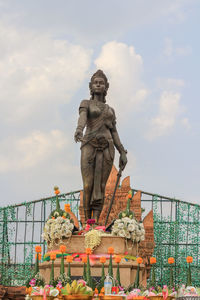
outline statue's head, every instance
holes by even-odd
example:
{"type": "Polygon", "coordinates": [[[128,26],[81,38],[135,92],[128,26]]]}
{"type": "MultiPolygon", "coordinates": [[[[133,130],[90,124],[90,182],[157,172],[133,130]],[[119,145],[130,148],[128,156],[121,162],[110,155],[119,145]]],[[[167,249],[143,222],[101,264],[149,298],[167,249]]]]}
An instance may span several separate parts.
{"type": "Polygon", "coordinates": [[[104,100],[107,93],[108,87],[109,89],[109,84],[106,76],[102,70],[99,70],[92,75],[90,83],[89,82],[90,93],[93,97],[94,93],[94,87],[95,81],[101,82],[99,83],[102,85],[102,89],[104,85],[104,92],[103,90],[104,100]]]}

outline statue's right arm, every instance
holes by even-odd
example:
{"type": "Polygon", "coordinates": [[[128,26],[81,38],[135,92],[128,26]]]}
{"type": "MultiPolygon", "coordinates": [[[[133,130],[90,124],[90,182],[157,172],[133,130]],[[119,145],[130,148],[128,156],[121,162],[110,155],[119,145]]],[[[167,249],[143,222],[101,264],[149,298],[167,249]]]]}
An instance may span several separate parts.
{"type": "Polygon", "coordinates": [[[77,142],[81,142],[83,137],[83,131],[86,125],[87,121],[87,111],[83,110],[80,110],[80,114],[79,116],[78,123],[74,137],[75,141],[77,142]]]}

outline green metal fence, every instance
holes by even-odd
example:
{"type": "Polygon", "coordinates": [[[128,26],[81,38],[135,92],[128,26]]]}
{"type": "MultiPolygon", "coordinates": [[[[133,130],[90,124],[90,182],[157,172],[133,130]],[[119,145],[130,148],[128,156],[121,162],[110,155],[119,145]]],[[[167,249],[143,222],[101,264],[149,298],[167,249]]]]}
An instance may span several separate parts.
{"type": "MultiPolygon", "coordinates": [[[[186,283],[186,269],[187,265],[185,259],[187,255],[193,256],[194,261],[191,265],[192,269],[193,284],[200,286],[200,266],[199,262],[200,244],[200,229],[199,231],[200,221],[199,216],[200,210],[200,206],[174,199],[150,193],[142,192],[142,197],[141,202],[146,214],[153,208],[154,220],[154,237],[156,245],[153,255],[157,258],[156,271],[156,276],[158,284],[166,284],[169,280],[169,266],[167,260],[171,255],[175,258],[174,271],[176,284],[182,283],[186,283]]],[[[33,266],[35,260],[34,255],[34,246],[40,244],[43,248],[43,253],[46,253],[46,246],[41,236],[45,222],[52,210],[55,209],[56,201],[55,197],[51,197],[17,205],[0,208],[0,268],[1,284],[8,285],[23,285],[33,266]]],[[[80,220],[78,210],[80,199],[80,191],[70,192],[59,196],[61,207],[64,207],[64,203],[70,203],[71,209],[80,220]]]]}
{"type": "Polygon", "coordinates": [[[154,223],[154,234],[155,244],[154,255],[157,259],[156,272],[157,283],[161,285],[169,283],[169,274],[170,276],[168,260],[169,257],[174,257],[175,263],[173,266],[174,272],[175,285],[186,284],[187,265],[186,258],[188,256],[193,256],[193,263],[191,264],[192,276],[192,283],[197,286],[200,286],[200,265],[199,261],[200,247],[200,206],[198,205],[159,195],[143,192],[142,193],[142,207],[149,209],[153,209],[154,223]]]}

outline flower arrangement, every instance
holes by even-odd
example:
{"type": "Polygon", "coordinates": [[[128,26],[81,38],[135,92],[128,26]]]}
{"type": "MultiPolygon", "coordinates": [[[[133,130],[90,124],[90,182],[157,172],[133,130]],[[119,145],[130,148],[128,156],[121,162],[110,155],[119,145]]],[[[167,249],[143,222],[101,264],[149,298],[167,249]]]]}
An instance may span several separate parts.
{"type": "Polygon", "coordinates": [[[63,218],[60,216],[59,216],[54,219],[50,218],[45,224],[42,236],[45,241],[46,239],[46,241],[51,248],[54,245],[58,245],[63,242],[62,241],[63,238],[70,238],[72,234],[73,228],[74,230],[74,225],[72,220],[68,218],[63,218]]]}
{"type": "Polygon", "coordinates": [[[42,236],[44,240],[46,240],[47,243],[49,247],[51,247],[55,245],[59,245],[62,241],[62,238],[70,238],[72,234],[72,232],[74,228],[74,223],[67,211],[69,211],[69,206],[68,209],[62,210],[60,207],[58,196],[60,192],[58,187],[56,185],[54,188],[54,192],[56,196],[56,208],[50,215],[44,227],[42,236]]]}
{"type": "Polygon", "coordinates": [[[145,232],[143,223],[140,223],[135,220],[128,217],[122,217],[121,219],[117,219],[114,223],[113,227],[112,228],[112,235],[113,235],[126,238],[132,240],[132,242],[139,242],[144,240],[145,238],[145,232]]]}
{"type": "Polygon", "coordinates": [[[126,238],[132,240],[132,242],[139,242],[144,240],[145,238],[145,231],[143,223],[137,221],[134,217],[134,213],[130,209],[130,202],[132,199],[132,191],[130,191],[128,195],[128,197],[127,206],[125,211],[120,212],[119,217],[116,221],[115,219],[114,225],[112,227],[112,232],[111,230],[112,235],[113,235],[126,238]]]}

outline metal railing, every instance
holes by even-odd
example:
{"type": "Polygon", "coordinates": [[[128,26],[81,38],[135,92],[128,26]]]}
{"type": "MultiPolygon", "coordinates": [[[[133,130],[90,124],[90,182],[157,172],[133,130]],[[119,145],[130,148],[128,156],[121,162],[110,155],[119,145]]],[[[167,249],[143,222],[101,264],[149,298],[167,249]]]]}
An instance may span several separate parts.
{"type": "MultiPolygon", "coordinates": [[[[169,267],[167,259],[172,256],[175,258],[174,270],[175,284],[186,283],[186,270],[187,266],[185,258],[189,255],[193,257],[194,261],[191,265],[192,270],[193,284],[200,285],[200,266],[199,261],[200,245],[199,241],[200,237],[200,232],[199,228],[200,224],[199,216],[200,210],[200,206],[175,199],[145,192],[141,192],[141,206],[145,209],[144,216],[153,208],[154,220],[154,237],[156,245],[154,251],[154,255],[157,259],[156,270],[156,276],[158,284],[166,284],[169,280],[169,267]]],[[[35,261],[34,254],[34,246],[40,244],[45,254],[47,248],[41,236],[45,222],[53,209],[54,211],[56,204],[56,197],[50,197],[34,201],[6,207],[0,208],[0,265],[1,283],[5,285],[23,285],[32,268],[35,261]]],[[[69,193],[59,195],[59,200],[62,208],[65,203],[70,203],[71,209],[80,221],[79,211],[80,191],[76,191],[69,193]]],[[[134,188],[133,193],[138,192],[134,188]]]]}

